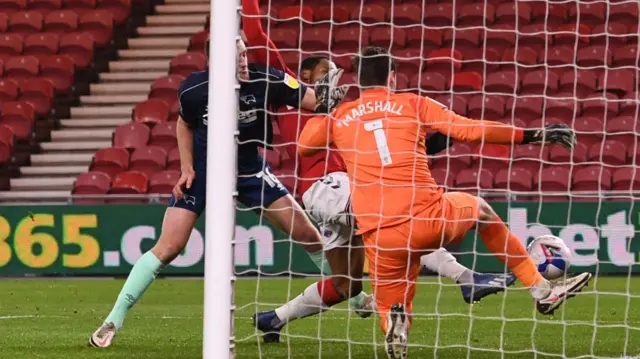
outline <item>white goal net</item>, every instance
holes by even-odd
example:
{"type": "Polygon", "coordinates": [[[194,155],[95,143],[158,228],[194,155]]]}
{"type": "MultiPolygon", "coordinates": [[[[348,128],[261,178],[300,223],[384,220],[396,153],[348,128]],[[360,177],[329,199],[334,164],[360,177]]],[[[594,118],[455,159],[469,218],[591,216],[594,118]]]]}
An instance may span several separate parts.
{"type": "MultiPolygon", "coordinates": [[[[351,86],[346,100],[359,98],[358,71],[350,59],[368,45],[387,49],[397,63],[397,90],[430,97],[459,114],[473,119],[495,121],[523,128],[541,128],[548,124],[565,123],[576,131],[578,143],[572,151],[557,145],[496,145],[455,141],[452,146],[429,156],[430,174],[445,191],[462,191],[485,197],[515,236],[525,243],[545,233],[560,236],[571,250],[571,272],[593,272],[591,285],[551,317],[538,314],[529,292],[518,283],[500,295],[485,297],[479,304],[467,305],[459,285],[424,268],[417,282],[409,344],[410,358],[615,358],[640,356],[640,282],[637,277],[640,246],[635,236],[640,217],[635,201],[640,185],[638,133],[639,2],[632,0],[593,1],[491,0],[259,0],[259,15],[245,7],[254,0],[245,0],[242,14],[250,61],[278,67],[278,59],[265,40],[257,41],[246,20],[257,20],[279,52],[287,68],[303,82],[312,79],[315,63],[308,58],[329,59],[345,71],[341,82],[351,86]]],[[[278,326],[279,343],[264,343],[262,331],[251,321],[255,312],[270,312],[305,292],[314,283],[327,278],[292,233],[281,233],[264,216],[238,205],[235,245],[234,324],[235,354],[237,358],[385,358],[384,339],[377,314],[362,320],[345,301],[327,311],[278,326]]],[[[323,165],[324,171],[302,174],[311,166],[297,155],[296,140],[308,116],[288,107],[263,109],[272,114],[273,130],[265,140],[273,145],[260,150],[274,175],[300,203],[312,200],[309,178],[322,179],[332,164],[323,165]]],[[[464,239],[446,248],[460,264],[478,273],[509,273],[472,230],[464,239]]],[[[372,292],[365,263],[364,292],[372,292]]],[[[321,226],[322,237],[332,237],[333,229],[321,226]]],[[[328,156],[322,155],[316,160],[323,163],[328,156]]]]}

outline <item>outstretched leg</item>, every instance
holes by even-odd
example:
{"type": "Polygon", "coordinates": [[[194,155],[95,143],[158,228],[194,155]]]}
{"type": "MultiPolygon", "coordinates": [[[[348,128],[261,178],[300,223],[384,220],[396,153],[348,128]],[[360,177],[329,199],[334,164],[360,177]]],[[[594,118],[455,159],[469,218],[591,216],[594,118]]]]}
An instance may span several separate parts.
{"type": "Polygon", "coordinates": [[[116,333],[122,326],[127,313],[146,291],[161,270],[181,253],[188,241],[198,216],[195,212],[180,207],[168,207],[165,213],[160,239],[151,250],[145,253],[136,263],[132,269],[111,311],[100,328],[90,337],[90,344],[97,347],[109,347],[116,333]]]}

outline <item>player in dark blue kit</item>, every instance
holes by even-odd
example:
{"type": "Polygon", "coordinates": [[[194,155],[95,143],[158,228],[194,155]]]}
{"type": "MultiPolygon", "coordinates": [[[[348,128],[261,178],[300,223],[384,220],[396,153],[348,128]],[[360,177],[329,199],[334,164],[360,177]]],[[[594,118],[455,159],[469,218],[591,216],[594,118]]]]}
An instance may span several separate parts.
{"type": "MultiPolygon", "coordinates": [[[[340,101],[345,91],[335,86],[341,74],[338,70],[327,75],[324,88],[316,86],[317,93],[280,70],[247,63],[246,48],[242,41],[238,41],[238,57],[237,74],[240,85],[238,116],[238,159],[237,200],[245,206],[261,212],[263,216],[305,248],[312,257],[322,256],[321,236],[302,209],[270,170],[269,166],[258,153],[258,146],[270,141],[272,134],[268,109],[283,106],[290,106],[326,113],[340,101]]],[[[137,261],[123,287],[112,310],[104,322],[91,336],[90,344],[96,347],[108,347],[123,323],[126,314],[143,294],[159,272],[182,252],[186,245],[197,219],[205,208],[206,188],[206,177],[207,127],[208,121],[226,121],[234,119],[216,118],[213,111],[209,117],[208,105],[208,92],[209,70],[192,73],[181,85],[178,94],[180,105],[180,115],[177,126],[177,136],[182,172],[181,177],[175,187],[163,221],[161,236],[155,246],[137,261]]]]}

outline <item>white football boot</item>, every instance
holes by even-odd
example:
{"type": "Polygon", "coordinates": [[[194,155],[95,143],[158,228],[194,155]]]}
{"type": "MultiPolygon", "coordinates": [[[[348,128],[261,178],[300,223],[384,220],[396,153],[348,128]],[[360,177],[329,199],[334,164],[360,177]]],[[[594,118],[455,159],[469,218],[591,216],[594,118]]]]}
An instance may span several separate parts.
{"type": "Polygon", "coordinates": [[[394,304],[391,308],[388,314],[388,328],[385,337],[385,350],[389,359],[405,359],[407,356],[407,350],[408,330],[406,322],[407,318],[403,304],[394,304]]]}
{"type": "Polygon", "coordinates": [[[362,304],[359,308],[355,308],[355,313],[362,318],[366,318],[370,317],[373,313],[377,311],[377,307],[375,299],[373,295],[369,294],[365,298],[362,304]]]}
{"type": "Polygon", "coordinates": [[[89,342],[91,346],[101,348],[105,348],[111,345],[112,342],[115,337],[117,331],[116,326],[112,323],[105,323],[97,329],[90,338],[89,342]]]}
{"type": "Polygon", "coordinates": [[[546,315],[553,315],[554,311],[562,305],[565,301],[574,296],[584,288],[588,283],[592,276],[591,274],[585,272],[569,278],[549,282],[551,285],[549,296],[537,301],[536,306],[539,312],[546,315]]]}

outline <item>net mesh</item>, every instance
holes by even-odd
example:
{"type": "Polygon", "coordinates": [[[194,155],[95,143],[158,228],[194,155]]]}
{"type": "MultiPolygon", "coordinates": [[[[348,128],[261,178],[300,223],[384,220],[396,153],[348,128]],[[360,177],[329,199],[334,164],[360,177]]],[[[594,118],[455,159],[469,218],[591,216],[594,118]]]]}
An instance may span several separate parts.
{"type": "MultiPolygon", "coordinates": [[[[488,298],[473,307],[463,302],[457,285],[450,280],[426,275],[418,281],[409,351],[411,357],[466,358],[496,358],[567,357],[584,358],[633,357],[640,354],[639,314],[636,271],[639,246],[634,240],[636,224],[640,221],[634,202],[640,179],[637,174],[638,148],[638,1],[518,1],[334,0],[294,1],[261,1],[261,23],[292,71],[300,73],[300,62],[313,54],[327,56],[346,72],[341,81],[351,86],[346,100],[358,98],[357,72],[350,59],[368,44],[387,48],[398,62],[398,89],[431,97],[457,113],[474,119],[497,121],[524,128],[538,128],[551,123],[566,123],[577,131],[578,144],[572,152],[558,146],[504,146],[455,142],[451,148],[429,158],[432,177],[446,190],[466,191],[485,197],[508,226],[524,242],[549,232],[562,237],[572,251],[572,271],[590,271],[598,275],[591,289],[568,304],[552,318],[536,315],[529,293],[518,285],[501,296],[488,298]]],[[[283,345],[269,346],[262,343],[261,332],[243,324],[252,312],[270,310],[297,296],[311,283],[323,277],[290,236],[275,233],[272,241],[259,241],[259,253],[269,253],[272,258],[257,257],[258,270],[236,270],[236,274],[257,274],[257,281],[238,281],[236,288],[236,337],[238,358],[384,357],[378,318],[360,319],[343,304],[319,315],[294,322],[283,329],[283,345]]],[[[287,149],[296,143],[283,140],[284,123],[274,121],[273,147],[262,152],[277,178],[300,200],[300,160],[287,149]]],[[[460,263],[475,271],[501,273],[506,271],[473,233],[449,250],[460,263]]],[[[267,44],[250,44],[249,57],[256,62],[255,50],[267,44]]],[[[257,236],[245,236],[248,243],[257,236]]]]}

